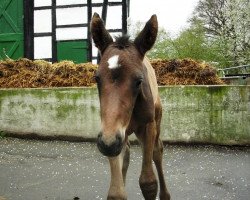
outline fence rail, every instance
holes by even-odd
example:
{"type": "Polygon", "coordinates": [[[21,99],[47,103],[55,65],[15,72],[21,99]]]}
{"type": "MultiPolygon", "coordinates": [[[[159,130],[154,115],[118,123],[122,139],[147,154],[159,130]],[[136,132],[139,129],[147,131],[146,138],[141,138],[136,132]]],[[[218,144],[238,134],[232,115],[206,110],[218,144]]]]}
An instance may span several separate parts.
{"type": "Polygon", "coordinates": [[[243,65],[239,66],[229,67],[221,69],[218,69],[218,75],[223,78],[228,77],[250,77],[250,64],[246,65],[243,65]]]}

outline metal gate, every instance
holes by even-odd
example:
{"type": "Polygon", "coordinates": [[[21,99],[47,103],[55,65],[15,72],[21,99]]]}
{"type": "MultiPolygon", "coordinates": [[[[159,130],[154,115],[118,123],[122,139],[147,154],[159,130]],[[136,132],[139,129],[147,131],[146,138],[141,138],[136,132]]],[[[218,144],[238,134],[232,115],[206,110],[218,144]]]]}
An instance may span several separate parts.
{"type": "Polygon", "coordinates": [[[24,55],[24,47],[23,20],[23,2],[19,0],[1,0],[0,3],[0,59],[5,59],[6,57],[10,57],[14,59],[25,56],[24,55]]]}

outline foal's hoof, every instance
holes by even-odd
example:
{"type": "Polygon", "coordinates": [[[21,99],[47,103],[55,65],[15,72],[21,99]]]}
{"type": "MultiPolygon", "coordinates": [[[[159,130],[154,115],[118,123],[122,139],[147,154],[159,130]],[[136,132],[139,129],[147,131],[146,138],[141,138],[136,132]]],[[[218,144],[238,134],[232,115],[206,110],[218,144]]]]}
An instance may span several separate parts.
{"type": "Polygon", "coordinates": [[[127,198],[126,197],[122,197],[121,195],[121,197],[109,196],[108,195],[107,200],[127,200],[127,198]]]}
{"type": "Polygon", "coordinates": [[[122,192],[118,192],[117,190],[110,190],[108,195],[107,200],[127,200],[127,196],[126,193],[122,192]]]}
{"type": "Polygon", "coordinates": [[[125,192],[123,187],[119,188],[121,187],[117,187],[114,186],[110,187],[108,194],[107,200],[127,200],[127,196],[126,192],[125,192]]]}
{"type": "Polygon", "coordinates": [[[167,192],[163,192],[165,193],[160,193],[160,200],[170,200],[171,198],[169,193],[167,192]]]}
{"type": "Polygon", "coordinates": [[[143,195],[145,199],[146,200],[155,200],[157,195],[157,181],[153,181],[155,182],[150,182],[140,183],[140,187],[143,195]]]}

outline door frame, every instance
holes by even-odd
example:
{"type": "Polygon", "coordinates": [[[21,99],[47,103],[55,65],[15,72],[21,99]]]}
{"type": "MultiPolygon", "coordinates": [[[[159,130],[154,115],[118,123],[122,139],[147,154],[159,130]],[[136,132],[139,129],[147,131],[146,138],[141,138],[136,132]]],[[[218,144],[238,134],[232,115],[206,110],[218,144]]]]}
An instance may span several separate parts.
{"type": "Polygon", "coordinates": [[[92,41],[90,31],[90,23],[92,16],[92,7],[102,7],[102,16],[105,23],[106,23],[107,10],[107,6],[118,6],[116,5],[122,6],[122,29],[111,29],[107,31],[112,32],[121,32],[126,35],[127,31],[127,19],[129,12],[129,4],[130,0],[122,0],[119,2],[110,2],[107,0],[103,0],[103,3],[92,3],[92,0],[87,0],[87,4],[76,4],[72,5],[56,6],[56,0],[52,0],[52,5],[50,6],[34,7],[34,0],[23,0],[24,24],[24,57],[33,60],[34,58],[34,36],[52,36],[52,58],[44,59],[53,62],[58,62],[57,52],[56,28],[62,28],[62,26],[66,27],[76,27],[76,25],[61,25],[61,26],[56,24],[56,9],[59,8],[75,7],[84,6],[88,8],[87,19],[87,23],[78,25],[81,27],[87,27],[87,39],[88,46],[87,55],[87,59],[90,63],[93,59],[97,59],[92,54],[92,41]],[[42,10],[44,9],[51,9],[52,13],[52,33],[34,33],[34,10],[42,10]]]}
{"type": "Polygon", "coordinates": [[[23,6],[24,16],[23,21],[24,19],[24,57],[33,60],[34,58],[34,0],[23,0],[23,6]]]}

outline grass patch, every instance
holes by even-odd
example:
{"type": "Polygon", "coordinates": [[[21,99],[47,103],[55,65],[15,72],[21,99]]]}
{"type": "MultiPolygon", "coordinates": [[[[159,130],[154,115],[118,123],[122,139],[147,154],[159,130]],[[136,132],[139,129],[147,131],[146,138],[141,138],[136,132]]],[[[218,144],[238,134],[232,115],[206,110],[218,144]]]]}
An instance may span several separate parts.
{"type": "Polygon", "coordinates": [[[3,139],[6,135],[7,134],[3,131],[0,131],[0,139],[3,139]]]}

